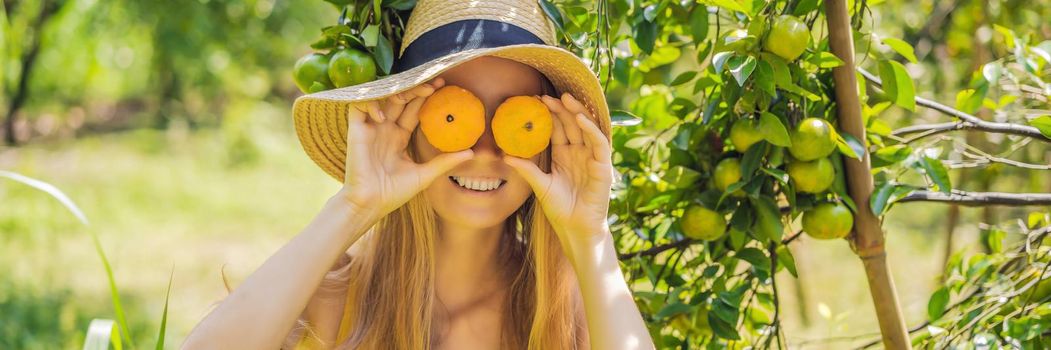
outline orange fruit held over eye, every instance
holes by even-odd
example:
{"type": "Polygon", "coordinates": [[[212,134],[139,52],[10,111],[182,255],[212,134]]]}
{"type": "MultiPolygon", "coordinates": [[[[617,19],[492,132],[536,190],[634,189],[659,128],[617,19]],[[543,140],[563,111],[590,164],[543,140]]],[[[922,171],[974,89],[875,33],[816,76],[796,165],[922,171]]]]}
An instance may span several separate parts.
{"type": "Polygon", "coordinates": [[[447,85],[437,90],[428,97],[422,105],[418,113],[420,127],[429,142],[436,148],[444,152],[454,152],[464,150],[473,146],[485,131],[485,113],[483,103],[470,91],[454,85],[447,85]]]}
{"type": "Polygon", "coordinates": [[[507,99],[496,109],[492,122],[493,135],[496,143],[506,154],[523,158],[530,158],[547,148],[550,142],[553,121],[551,113],[547,107],[539,98],[531,96],[515,96],[507,99]]]}

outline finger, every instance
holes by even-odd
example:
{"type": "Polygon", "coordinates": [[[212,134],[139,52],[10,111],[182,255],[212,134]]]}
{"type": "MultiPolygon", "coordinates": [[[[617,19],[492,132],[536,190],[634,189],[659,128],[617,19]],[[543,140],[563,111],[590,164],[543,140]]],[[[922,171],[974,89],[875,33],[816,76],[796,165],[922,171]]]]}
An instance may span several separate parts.
{"type": "Polygon", "coordinates": [[[348,108],[348,123],[364,123],[368,117],[367,108],[366,104],[362,102],[351,102],[348,108]]]}
{"type": "Polygon", "coordinates": [[[559,117],[556,115],[552,115],[553,120],[552,125],[552,132],[551,145],[564,145],[568,144],[568,140],[562,124],[559,117]]]}
{"type": "Polygon", "coordinates": [[[387,118],[383,121],[397,120],[401,114],[404,108],[405,104],[404,98],[397,95],[393,95],[384,99],[382,103],[382,109],[384,117],[389,116],[391,118],[387,118]]]}
{"type": "Polygon", "coordinates": [[[395,121],[399,120],[407,104],[418,97],[423,96],[428,96],[434,92],[434,88],[427,84],[420,84],[410,89],[390,96],[387,100],[387,104],[384,110],[385,116],[389,116],[395,121]]]}
{"type": "Polygon", "coordinates": [[[584,112],[585,116],[592,117],[586,107],[573,96],[568,92],[564,92],[561,97],[561,100],[566,109],[575,115],[575,114],[584,112]]]}
{"type": "Polygon", "coordinates": [[[525,159],[512,156],[503,155],[503,161],[515,170],[519,175],[523,177],[533,190],[540,198],[540,195],[546,192],[546,185],[549,181],[548,177],[551,176],[542,170],[534,163],[530,160],[525,159]]]}
{"type": "Polygon", "coordinates": [[[560,100],[549,96],[545,96],[541,99],[556,116],[557,116],[563,127],[563,132],[569,144],[580,144],[582,140],[581,132],[571,113],[563,106],[560,100]]]}
{"type": "Polygon", "coordinates": [[[402,112],[402,116],[399,117],[396,124],[403,129],[412,132],[416,127],[419,120],[418,112],[422,105],[425,101],[426,97],[418,97],[409,103],[402,112]]]}
{"type": "Polygon", "coordinates": [[[427,162],[419,165],[420,167],[418,171],[421,186],[425,186],[434,181],[434,179],[446,173],[462,162],[473,158],[475,152],[471,149],[461,151],[452,153],[444,153],[439,155],[427,162]]]}
{"type": "Polygon", "coordinates": [[[595,160],[603,161],[607,161],[611,159],[611,148],[605,136],[594,122],[582,113],[578,113],[576,116],[576,120],[583,131],[585,142],[592,151],[595,160]]]}
{"type": "Polygon", "coordinates": [[[444,79],[445,78],[438,77],[433,79],[428,83],[436,90],[442,87],[447,83],[444,79]]]}
{"type": "Polygon", "coordinates": [[[378,123],[383,123],[386,119],[385,115],[382,113],[379,102],[378,100],[371,100],[365,102],[370,117],[378,123]]]}

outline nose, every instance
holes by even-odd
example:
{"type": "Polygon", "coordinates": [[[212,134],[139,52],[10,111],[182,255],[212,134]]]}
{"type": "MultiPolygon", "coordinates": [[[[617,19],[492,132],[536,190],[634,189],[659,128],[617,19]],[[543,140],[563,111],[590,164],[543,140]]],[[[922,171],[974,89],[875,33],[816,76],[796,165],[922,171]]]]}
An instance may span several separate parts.
{"type": "Polygon", "coordinates": [[[486,120],[484,133],[472,147],[476,158],[489,158],[498,159],[502,157],[503,153],[501,149],[497,145],[491,127],[492,116],[488,116],[486,120]]]}

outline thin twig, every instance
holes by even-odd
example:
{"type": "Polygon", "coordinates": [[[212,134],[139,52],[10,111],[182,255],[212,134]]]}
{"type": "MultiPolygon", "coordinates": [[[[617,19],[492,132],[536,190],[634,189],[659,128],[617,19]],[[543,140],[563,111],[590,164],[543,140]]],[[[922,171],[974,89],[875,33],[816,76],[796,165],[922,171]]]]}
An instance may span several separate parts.
{"type": "Polygon", "coordinates": [[[940,202],[949,203],[966,206],[988,206],[992,205],[1017,206],[1051,205],[1051,194],[1043,193],[1013,193],[991,192],[976,192],[960,191],[954,190],[947,194],[942,192],[922,190],[917,190],[898,200],[899,203],[908,202],[940,202]]]}
{"type": "MultiPolygon", "coordinates": [[[[1051,143],[1051,138],[1044,135],[1035,127],[1013,123],[991,122],[923,97],[915,96],[914,98],[917,105],[923,106],[960,119],[958,122],[923,125],[916,125],[896,130],[891,134],[899,136],[916,133],[923,133],[923,137],[954,130],[973,129],[996,133],[1010,134],[1028,137],[1051,143]]],[[[882,88],[882,83],[880,79],[862,68],[858,67],[857,71],[867,80],[878,87],[882,88]]],[[[919,138],[909,138],[910,142],[919,138]]]]}

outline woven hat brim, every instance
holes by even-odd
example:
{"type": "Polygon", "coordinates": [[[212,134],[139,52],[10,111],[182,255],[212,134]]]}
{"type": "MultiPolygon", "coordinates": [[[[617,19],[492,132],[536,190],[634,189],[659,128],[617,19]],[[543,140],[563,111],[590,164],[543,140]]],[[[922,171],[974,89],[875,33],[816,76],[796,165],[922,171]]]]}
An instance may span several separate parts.
{"type": "Polygon", "coordinates": [[[569,92],[584,104],[597,119],[597,126],[610,138],[611,125],[609,109],[599,80],[581,59],[571,52],[560,47],[541,44],[519,44],[490,48],[469,49],[438,58],[401,73],[393,74],[371,82],[304,95],[296,99],[293,105],[294,126],[302,147],[311,159],[328,174],[340,182],[344,179],[347,137],[347,116],[351,103],[384,98],[427,82],[446,70],[480,56],[494,56],[513,60],[532,66],[545,75],[559,92],[569,92]]]}

